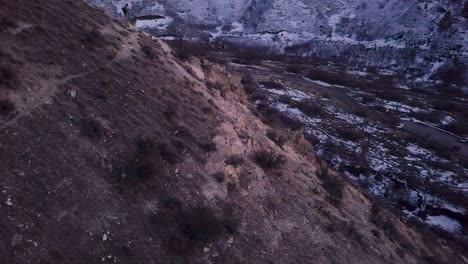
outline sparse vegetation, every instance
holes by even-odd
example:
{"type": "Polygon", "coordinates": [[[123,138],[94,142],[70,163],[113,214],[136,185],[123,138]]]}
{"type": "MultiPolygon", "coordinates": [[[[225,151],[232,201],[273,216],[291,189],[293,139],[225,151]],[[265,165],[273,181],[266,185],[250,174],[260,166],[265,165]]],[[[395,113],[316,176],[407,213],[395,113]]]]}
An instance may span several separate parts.
{"type": "Polygon", "coordinates": [[[11,113],[15,110],[15,104],[11,101],[7,99],[0,99],[0,116],[7,115],[11,113]]]}
{"type": "Polygon", "coordinates": [[[262,150],[258,151],[254,154],[254,161],[262,168],[267,170],[270,169],[279,169],[283,167],[286,163],[286,158],[284,155],[280,155],[276,154],[272,151],[262,150]]]}

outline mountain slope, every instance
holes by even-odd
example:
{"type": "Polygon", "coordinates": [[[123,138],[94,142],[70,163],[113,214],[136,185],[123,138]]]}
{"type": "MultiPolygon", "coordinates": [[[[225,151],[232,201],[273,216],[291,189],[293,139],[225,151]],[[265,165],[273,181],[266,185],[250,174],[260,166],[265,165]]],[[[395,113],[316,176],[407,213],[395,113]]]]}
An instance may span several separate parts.
{"type": "Polygon", "coordinates": [[[120,13],[124,3],[130,3],[132,16],[161,15],[166,18],[152,24],[141,22],[140,26],[155,30],[161,34],[172,34],[185,23],[189,25],[186,34],[199,37],[208,34],[214,39],[223,40],[244,45],[259,45],[268,47],[272,50],[296,54],[344,61],[348,67],[357,64],[362,68],[370,66],[380,67],[400,73],[409,74],[420,82],[427,82],[435,73],[453,68],[465,67],[461,73],[466,75],[466,20],[465,3],[461,1],[434,0],[428,1],[413,0],[409,1],[390,0],[386,1],[359,1],[355,0],[323,1],[276,0],[272,1],[248,0],[224,1],[207,1],[203,0],[187,1],[174,0],[162,1],[135,0],[131,1],[113,0],[98,1],[90,0],[94,4],[106,7],[114,13],[120,13]]]}
{"type": "Polygon", "coordinates": [[[223,67],[196,57],[185,63],[163,42],[111,18],[81,1],[41,1],[23,0],[16,2],[0,0],[0,38],[1,46],[0,113],[0,200],[0,263],[88,263],[107,262],[130,263],[385,263],[419,263],[423,262],[454,263],[466,260],[461,250],[445,239],[420,235],[390,213],[374,204],[353,187],[315,160],[310,146],[301,135],[283,131],[262,122],[246,105],[241,79],[226,72],[223,67]],[[281,148],[266,135],[273,132],[284,135],[288,139],[281,148]]]}

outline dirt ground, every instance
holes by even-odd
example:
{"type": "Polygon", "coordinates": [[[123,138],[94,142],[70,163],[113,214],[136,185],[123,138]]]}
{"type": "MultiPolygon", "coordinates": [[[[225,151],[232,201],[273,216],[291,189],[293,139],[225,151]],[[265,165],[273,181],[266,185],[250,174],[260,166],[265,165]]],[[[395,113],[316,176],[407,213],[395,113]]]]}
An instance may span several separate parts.
{"type": "Polygon", "coordinates": [[[224,67],[193,57],[186,61],[163,42],[109,17],[102,12],[80,1],[0,0],[0,79],[0,263],[462,263],[467,261],[466,251],[441,237],[415,231],[387,210],[381,209],[354,187],[316,161],[310,144],[299,134],[266,124],[248,106],[241,78],[228,73],[224,67]],[[271,136],[273,132],[287,139],[281,144],[271,136]]]}

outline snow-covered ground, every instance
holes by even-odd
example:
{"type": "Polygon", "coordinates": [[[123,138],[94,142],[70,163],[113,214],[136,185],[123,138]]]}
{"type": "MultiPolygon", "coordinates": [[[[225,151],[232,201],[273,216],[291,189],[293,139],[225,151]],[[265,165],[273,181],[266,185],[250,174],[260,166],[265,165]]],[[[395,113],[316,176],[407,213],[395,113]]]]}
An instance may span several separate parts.
{"type": "MultiPolygon", "coordinates": [[[[459,176],[467,170],[454,165],[453,170],[443,170],[433,167],[433,162],[447,164],[449,162],[432,151],[412,142],[396,142],[394,138],[394,132],[384,128],[378,123],[369,122],[363,118],[347,112],[338,106],[330,104],[330,100],[314,93],[292,87],[284,87],[284,89],[267,89],[264,85],[259,85],[269,96],[270,105],[287,115],[303,122],[306,126],[306,134],[315,138],[320,142],[317,147],[316,154],[322,156],[328,153],[329,160],[337,169],[344,165],[364,164],[354,158],[359,157],[370,169],[368,175],[355,175],[347,173],[354,180],[367,183],[369,192],[377,196],[384,196],[390,199],[407,200],[407,203],[413,205],[412,209],[407,208],[402,211],[410,216],[419,217],[418,212],[423,212],[427,206],[442,208],[456,212],[464,212],[464,210],[436,196],[427,194],[423,186],[413,185],[407,182],[407,177],[414,177],[432,182],[438,182],[452,187],[468,189],[468,178],[459,176]],[[278,101],[279,96],[286,96],[295,101],[303,101],[312,99],[316,102],[322,102],[322,108],[331,117],[309,116],[293,106],[278,101]],[[340,128],[330,124],[332,119],[352,126],[366,135],[361,141],[352,141],[341,138],[338,132],[340,128]],[[338,151],[327,149],[327,142],[332,142],[339,147],[338,151]],[[391,191],[398,185],[406,186],[403,190],[391,191]]],[[[457,233],[461,232],[461,225],[457,220],[445,215],[427,215],[422,221],[428,224],[437,226],[451,232],[457,233]]],[[[404,113],[406,108],[411,108],[403,104],[395,104],[389,101],[385,101],[385,105],[397,107],[399,111],[404,113]]],[[[330,84],[325,85],[318,83],[323,86],[331,88],[330,84]]],[[[412,107],[411,111],[418,110],[412,107]]]]}
{"type": "Polygon", "coordinates": [[[147,28],[151,29],[166,30],[169,25],[173,20],[173,19],[169,17],[164,17],[166,18],[152,19],[137,19],[136,23],[136,27],[139,28],[147,29],[147,28]]]}
{"type": "MultiPolygon", "coordinates": [[[[422,82],[430,81],[433,75],[440,69],[452,63],[452,58],[466,63],[466,55],[462,52],[467,49],[464,20],[462,16],[463,2],[430,0],[426,1],[408,1],[390,0],[384,1],[362,0],[279,0],[263,1],[239,0],[194,0],[190,1],[180,0],[155,1],[151,0],[87,0],[93,4],[104,7],[117,14],[122,15],[122,6],[128,2],[132,16],[157,15],[173,18],[176,27],[182,26],[188,30],[184,33],[194,35],[211,34],[211,40],[226,40],[236,43],[254,45],[264,45],[279,52],[288,52],[303,55],[314,55],[324,57],[339,57],[353,49],[353,56],[346,58],[354,63],[378,66],[386,65],[390,73],[398,69],[402,70],[409,66],[415,69],[424,69],[417,79],[422,82]],[[451,26],[440,31],[440,21],[448,12],[454,18],[451,26]]],[[[158,23],[153,23],[154,28],[163,29],[158,23]]],[[[355,74],[364,75],[362,71],[351,71],[355,74]]]]}

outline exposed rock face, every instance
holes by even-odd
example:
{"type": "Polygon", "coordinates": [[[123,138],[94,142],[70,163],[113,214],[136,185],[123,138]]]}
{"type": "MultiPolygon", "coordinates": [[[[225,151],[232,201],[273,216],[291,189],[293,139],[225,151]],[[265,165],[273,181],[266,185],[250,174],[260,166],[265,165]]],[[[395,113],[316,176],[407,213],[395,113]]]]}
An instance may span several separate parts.
{"type": "Polygon", "coordinates": [[[140,23],[141,26],[156,29],[161,33],[170,33],[183,24],[188,24],[191,35],[200,36],[209,34],[212,39],[225,40],[240,44],[268,46],[271,50],[307,56],[316,56],[346,63],[350,67],[376,66],[407,74],[421,82],[429,80],[437,71],[463,67],[461,74],[465,74],[467,60],[466,24],[464,1],[433,0],[429,1],[413,0],[408,1],[394,0],[355,0],[325,1],[275,0],[271,1],[259,0],[212,1],[200,0],[189,1],[181,0],[154,1],[146,0],[90,0],[95,4],[107,7],[111,12],[119,13],[122,5],[127,2],[131,4],[133,14],[137,16],[150,15],[161,15],[166,16],[159,23],[140,23]],[[166,23],[174,25],[168,27],[166,23]]]}

